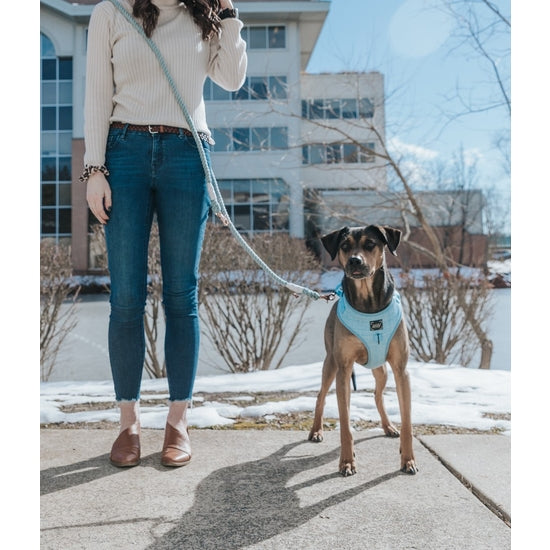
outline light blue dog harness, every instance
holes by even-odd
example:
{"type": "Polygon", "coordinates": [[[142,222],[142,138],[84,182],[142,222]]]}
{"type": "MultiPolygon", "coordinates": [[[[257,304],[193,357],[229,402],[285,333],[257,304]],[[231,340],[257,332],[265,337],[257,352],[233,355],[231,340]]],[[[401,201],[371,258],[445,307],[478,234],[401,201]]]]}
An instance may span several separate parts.
{"type": "Polygon", "coordinates": [[[381,366],[385,363],[390,343],[402,319],[402,308],[400,294],[394,291],[392,300],[386,308],[376,313],[363,313],[351,307],[344,294],[341,283],[334,291],[340,297],[337,306],[337,315],[342,324],[362,342],[368,353],[368,362],[363,366],[373,369],[381,366]]]}

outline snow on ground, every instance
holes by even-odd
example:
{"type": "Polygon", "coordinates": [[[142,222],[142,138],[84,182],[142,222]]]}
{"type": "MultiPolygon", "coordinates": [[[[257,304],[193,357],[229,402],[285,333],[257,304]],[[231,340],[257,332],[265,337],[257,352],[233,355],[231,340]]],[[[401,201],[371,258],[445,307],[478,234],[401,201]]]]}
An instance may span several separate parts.
{"type": "MultiPolygon", "coordinates": [[[[484,370],[410,361],[409,366],[412,391],[413,424],[444,425],[483,430],[499,428],[510,434],[512,421],[498,418],[498,415],[509,418],[511,412],[510,371],[498,370],[484,370]],[[496,419],[485,414],[497,415],[496,419]]],[[[199,428],[205,428],[233,424],[237,417],[259,417],[296,412],[310,412],[313,418],[315,396],[305,395],[290,399],[266,402],[260,405],[242,406],[251,397],[239,395],[239,392],[317,392],[320,386],[322,362],[310,364],[243,374],[228,374],[197,377],[195,383],[195,394],[209,394],[223,392],[234,393],[233,398],[223,402],[206,401],[202,396],[196,397],[188,415],[189,425],[199,428]]],[[[69,405],[109,402],[114,400],[112,380],[97,382],[46,382],[41,384],[41,423],[70,423],[107,421],[118,422],[118,408],[77,412],[66,412],[61,409],[69,405]]],[[[369,370],[357,365],[355,370],[357,378],[358,391],[351,393],[351,420],[379,420],[373,397],[374,379],[369,370]]],[[[164,429],[168,404],[152,406],[142,406],[141,423],[144,428],[164,429]]],[[[387,412],[392,421],[400,422],[398,402],[391,368],[389,374],[385,398],[387,412]]],[[[143,380],[142,387],[143,398],[149,392],[155,392],[155,398],[168,398],[167,379],[143,380]]],[[[341,280],[342,270],[324,272],[319,285],[324,290],[333,290],[341,280]]],[[[326,401],[325,417],[338,418],[334,386],[326,401]]],[[[501,262],[490,262],[490,272],[510,275],[511,260],[501,262]]],[[[399,270],[392,270],[399,286],[399,270]]],[[[425,270],[416,275],[427,274],[425,270]]]]}
{"type": "MultiPolygon", "coordinates": [[[[413,398],[412,415],[414,424],[437,424],[483,430],[499,428],[510,435],[512,421],[497,418],[504,415],[509,418],[511,408],[509,371],[472,369],[455,366],[409,362],[409,368],[413,398]]],[[[189,411],[188,418],[190,426],[203,428],[234,424],[236,417],[258,417],[295,412],[310,412],[313,418],[315,397],[307,394],[287,400],[270,401],[259,405],[246,406],[247,397],[239,394],[247,392],[317,392],[320,384],[322,363],[318,363],[243,374],[227,374],[197,377],[195,384],[195,394],[232,393],[234,397],[224,402],[207,401],[202,395],[195,398],[195,405],[189,411]]],[[[76,412],[66,412],[61,409],[68,405],[109,402],[114,401],[112,381],[96,382],[46,382],[41,384],[41,423],[66,423],[107,421],[118,422],[118,410],[114,408],[76,412]]],[[[373,397],[374,378],[368,369],[355,365],[358,390],[351,395],[351,420],[379,420],[373,397]]],[[[163,429],[166,421],[167,404],[151,406],[142,405],[141,422],[143,428],[163,429]]],[[[391,421],[400,422],[398,401],[392,371],[388,369],[388,382],[385,394],[386,407],[391,421]]],[[[143,380],[141,396],[146,397],[147,392],[160,392],[154,398],[168,398],[166,379],[143,380]]],[[[325,417],[338,418],[334,386],[326,400],[325,417]]]]}

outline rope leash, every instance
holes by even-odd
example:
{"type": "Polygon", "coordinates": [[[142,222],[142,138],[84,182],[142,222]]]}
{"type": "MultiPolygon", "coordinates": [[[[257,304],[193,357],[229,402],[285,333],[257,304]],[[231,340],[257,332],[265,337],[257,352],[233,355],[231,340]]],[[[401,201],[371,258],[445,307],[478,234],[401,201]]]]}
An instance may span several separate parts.
{"type": "Polygon", "coordinates": [[[316,300],[321,298],[329,301],[334,298],[334,293],[323,295],[306,287],[289,282],[278,275],[258,256],[235,227],[227,211],[215,176],[207,161],[203,146],[192,119],[179,93],[165,61],[155,42],[147,36],[139,22],[116,0],[110,0],[114,5],[146,41],[156,56],[174,94],[178,104],[184,115],[197,146],[207,182],[207,187],[213,212],[230,231],[253,260],[263,269],[273,282],[286,288],[296,295],[305,295],[310,298],[316,300]]]}

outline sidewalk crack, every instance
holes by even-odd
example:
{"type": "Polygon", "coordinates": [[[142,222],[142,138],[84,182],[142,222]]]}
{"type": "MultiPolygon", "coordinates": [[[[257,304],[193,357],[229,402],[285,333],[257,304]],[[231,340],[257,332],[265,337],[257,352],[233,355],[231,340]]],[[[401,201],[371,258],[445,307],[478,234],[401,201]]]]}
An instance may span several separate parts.
{"type": "Polygon", "coordinates": [[[509,527],[511,527],[511,516],[506,512],[502,508],[486,495],[478,489],[466,478],[446,461],[437,454],[430,446],[420,439],[415,437],[415,439],[421,443],[442,465],[486,507],[509,527]]]}

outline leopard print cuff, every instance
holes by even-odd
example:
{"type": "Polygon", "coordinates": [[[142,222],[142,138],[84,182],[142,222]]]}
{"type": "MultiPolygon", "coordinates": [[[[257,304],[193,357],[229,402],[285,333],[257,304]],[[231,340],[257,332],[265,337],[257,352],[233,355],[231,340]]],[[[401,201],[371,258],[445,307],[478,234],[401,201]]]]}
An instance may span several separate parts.
{"type": "Polygon", "coordinates": [[[107,176],[109,175],[109,171],[104,165],[98,166],[94,166],[86,165],[80,177],[79,178],[79,182],[83,183],[87,183],[88,180],[91,175],[97,172],[100,172],[107,176]]]}

